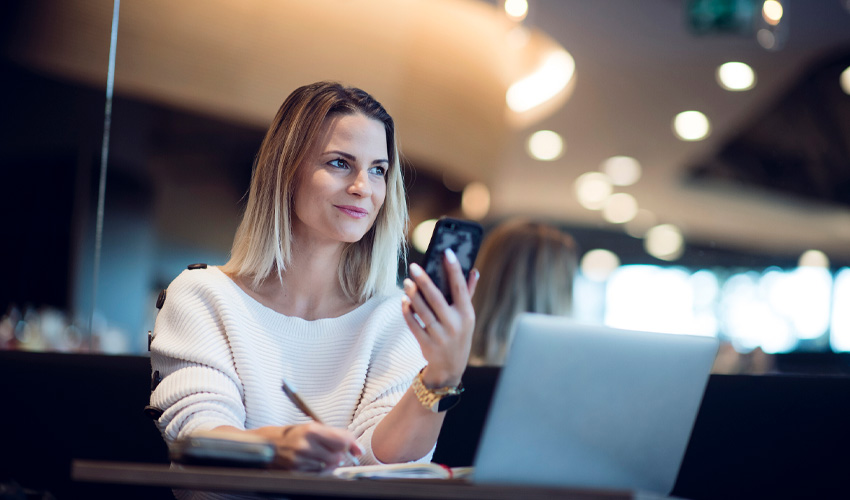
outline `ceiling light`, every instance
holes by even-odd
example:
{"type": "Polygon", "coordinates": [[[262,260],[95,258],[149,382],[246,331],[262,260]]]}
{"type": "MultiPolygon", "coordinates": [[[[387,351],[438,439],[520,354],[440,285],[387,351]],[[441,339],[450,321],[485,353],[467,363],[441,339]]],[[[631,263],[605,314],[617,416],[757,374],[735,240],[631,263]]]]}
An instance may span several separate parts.
{"type": "Polygon", "coordinates": [[[702,112],[690,110],[682,112],[677,115],[674,120],[674,131],[679,139],[686,141],[698,141],[707,137],[710,131],[710,126],[708,118],[702,112]]]}
{"type": "Polygon", "coordinates": [[[763,5],[762,12],[763,19],[769,24],[773,26],[777,25],[780,22],[783,15],[783,8],[780,2],[776,0],[766,0],[763,5]]]}
{"type": "Polygon", "coordinates": [[[810,249],[804,252],[800,257],[798,263],[798,267],[808,267],[829,268],[829,259],[825,253],[819,250],[810,249]]]}
{"type": "Polygon", "coordinates": [[[411,241],[414,248],[420,253],[424,254],[427,248],[435,227],[437,220],[435,219],[430,219],[422,222],[415,227],[411,235],[411,241]]]}
{"type": "Polygon", "coordinates": [[[478,182],[472,182],[465,187],[462,194],[461,208],[466,217],[476,220],[483,219],[489,211],[490,205],[490,192],[485,184],[478,182]]]}
{"type": "Polygon", "coordinates": [[[558,50],[551,53],[533,73],[521,79],[510,86],[506,94],[506,102],[509,108],[515,112],[524,112],[536,107],[553,98],[567,86],[574,74],[575,64],[572,56],[564,50],[558,50]]]}
{"type": "Polygon", "coordinates": [[[841,73],[840,80],[840,85],[842,89],[846,94],[850,95],[850,65],[841,73]]]}
{"type": "Polygon", "coordinates": [[[610,180],[607,175],[599,172],[587,172],[577,178],[574,186],[578,201],[585,208],[591,210],[599,210],[603,208],[607,199],[611,195],[612,187],[610,180]]]}
{"type": "Polygon", "coordinates": [[[659,259],[671,261],[678,259],[684,253],[684,240],[680,231],[675,225],[669,224],[663,224],[651,228],[647,233],[644,240],[644,245],[647,252],[651,255],[659,259]]]}
{"type": "Polygon", "coordinates": [[[638,181],[641,175],[642,171],[640,163],[634,158],[627,156],[614,156],[604,161],[601,166],[601,170],[610,178],[612,184],[618,186],[628,186],[633,184],[638,181]]]}
{"type": "Polygon", "coordinates": [[[523,20],[526,16],[528,12],[528,4],[527,0],[505,0],[504,7],[505,11],[509,18],[518,22],[523,20]]]}
{"type": "Polygon", "coordinates": [[[617,193],[610,196],[606,201],[602,212],[605,220],[611,223],[620,224],[625,223],[633,219],[636,215],[638,211],[638,205],[636,199],[631,195],[627,193],[617,193]]]}
{"type": "Polygon", "coordinates": [[[741,62],[728,62],[718,67],[716,73],[716,77],[718,82],[724,89],[732,91],[743,91],[751,89],[755,86],[755,73],[749,65],[741,62]]]}
{"type": "Polygon", "coordinates": [[[533,158],[544,161],[551,161],[560,157],[563,151],[563,141],[560,135],[553,131],[547,130],[542,130],[536,132],[530,136],[527,142],[528,152],[533,158]]]}
{"type": "Polygon", "coordinates": [[[580,264],[580,268],[583,275],[591,281],[600,282],[605,282],[609,277],[620,265],[620,260],[616,254],[608,250],[602,249],[595,249],[587,252],[582,258],[580,264]]]}

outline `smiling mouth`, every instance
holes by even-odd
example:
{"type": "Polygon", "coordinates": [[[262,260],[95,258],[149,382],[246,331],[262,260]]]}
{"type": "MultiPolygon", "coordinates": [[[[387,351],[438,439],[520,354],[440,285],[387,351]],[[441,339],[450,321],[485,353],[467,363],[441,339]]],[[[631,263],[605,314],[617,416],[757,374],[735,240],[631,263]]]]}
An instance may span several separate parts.
{"type": "Polygon", "coordinates": [[[357,218],[362,218],[368,216],[368,211],[362,208],[354,206],[345,206],[335,205],[335,207],[344,213],[352,217],[357,218]]]}

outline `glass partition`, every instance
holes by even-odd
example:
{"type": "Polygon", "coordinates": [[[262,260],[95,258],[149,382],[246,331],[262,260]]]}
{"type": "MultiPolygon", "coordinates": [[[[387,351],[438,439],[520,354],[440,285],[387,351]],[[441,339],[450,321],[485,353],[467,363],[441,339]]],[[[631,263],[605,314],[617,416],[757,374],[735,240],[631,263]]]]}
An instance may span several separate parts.
{"type": "Polygon", "coordinates": [[[0,287],[0,348],[81,352],[99,350],[90,334],[93,248],[98,200],[98,187],[103,148],[112,13],[111,2],[104,3],[105,10],[100,18],[87,18],[70,4],[60,6],[68,22],[58,24],[52,18],[57,6],[50,2],[14,2],[4,2],[2,9],[2,70],[4,88],[0,118],[4,138],[0,143],[0,183],[3,187],[2,203],[5,223],[3,246],[7,269],[0,287]],[[76,35],[71,44],[61,45],[62,32],[75,23],[76,35]],[[77,74],[74,65],[83,56],[92,71],[86,75],[77,74]],[[50,64],[57,57],[64,62],[59,65],[50,64]]]}

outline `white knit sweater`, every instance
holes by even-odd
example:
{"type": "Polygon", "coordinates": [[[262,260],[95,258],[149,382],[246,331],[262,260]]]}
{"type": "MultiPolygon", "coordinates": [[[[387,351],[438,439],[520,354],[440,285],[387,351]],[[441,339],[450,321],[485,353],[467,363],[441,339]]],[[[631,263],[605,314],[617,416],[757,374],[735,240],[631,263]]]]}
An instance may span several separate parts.
{"type": "MultiPolygon", "coordinates": [[[[192,432],[227,425],[243,429],[304,423],[310,422],[286,397],[280,388],[284,379],[296,388],[307,403],[327,425],[350,429],[366,452],[361,459],[363,464],[378,463],[372,452],[371,437],[375,427],[400,399],[425,363],[419,345],[402,318],[400,300],[401,292],[371,299],[352,311],[339,317],[310,321],[277,313],[261,304],[247,294],[219,269],[211,266],[206,269],[186,270],[168,286],[165,302],[157,317],[151,349],[152,370],[159,371],[162,380],[151,395],[151,404],[165,411],[156,423],[167,443],[192,432]]],[[[430,461],[433,450],[418,461],[430,461]]]]}

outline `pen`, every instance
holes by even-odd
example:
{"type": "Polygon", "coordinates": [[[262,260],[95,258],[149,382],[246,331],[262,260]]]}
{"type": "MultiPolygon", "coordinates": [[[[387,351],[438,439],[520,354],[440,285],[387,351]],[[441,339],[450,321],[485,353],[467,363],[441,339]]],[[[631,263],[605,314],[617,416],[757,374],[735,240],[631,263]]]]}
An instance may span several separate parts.
{"type": "MultiPolygon", "coordinates": [[[[297,393],[295,389],[284,380],[282,384],[282,389],[286,395],[297,408],[314,421],[320,424],[324,424],[317,414],[314,413],[300,397],[297,393]]],[[[354,465],[359,467],[360,464],[359,460],[351,453],[349,449],[345,449],[346,458],[354,465]]]]}

